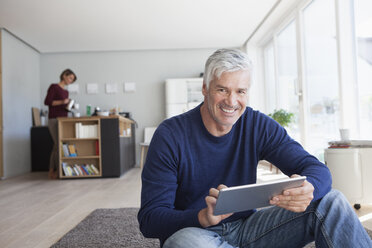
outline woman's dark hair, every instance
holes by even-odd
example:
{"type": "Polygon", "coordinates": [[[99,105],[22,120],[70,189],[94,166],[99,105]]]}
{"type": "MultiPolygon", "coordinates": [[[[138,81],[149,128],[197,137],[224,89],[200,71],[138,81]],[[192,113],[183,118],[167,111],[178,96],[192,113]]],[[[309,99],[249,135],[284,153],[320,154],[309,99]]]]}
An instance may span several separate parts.
{"type": "Polygon", "coordinates": [[[78,79],[77,78],[74,72],[70,69],[66,69],[61,73],[60,78],[61,82],[64,78],[64,76],[68,76],[72,74],[73,76],[74,74],[74,78],[73,82],[74,82],[78,79]]]}

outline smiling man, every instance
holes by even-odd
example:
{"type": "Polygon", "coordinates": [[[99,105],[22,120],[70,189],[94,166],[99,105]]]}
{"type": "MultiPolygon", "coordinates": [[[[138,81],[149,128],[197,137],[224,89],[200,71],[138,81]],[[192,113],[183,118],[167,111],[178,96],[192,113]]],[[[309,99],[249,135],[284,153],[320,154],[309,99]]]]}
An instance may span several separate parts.
{"type": "Polygon", "coordinates": [[[203,84],[203,94],[205,98],[204,104],[202,105],[200,109],[204,124],[210,133],[215,136],[221,136],[229,132],[235,123],[245,111],[248,98],[248,92],[250,85],[250,70],[239,70],[241,71],[224,72],[218,79],[216,77],[207,84],[203,84]]]}
{"type": "Polygon", "coordinates": [[[299,144],[289,137],[284,128],[267,116],[246,106],[251,82],[252,65],[246,54],[238,50],[228,49],[220,49],[210,56],[206,63],[203,84],[204,102],[189,112],[166,120],[158,127],[152,139],[142,174],[141,208],[138,215],[140,228],[145,237],[159,238],[163,247],[169,248],[220,247],[302,247],[315,239],[317,247],[372,247],[371,240],[343,195],[331,189],[331,176],[327,167],[304,150],[299,144]],[[277,166],[288,176],[302,175],[308,177],[301,187],[286,190],[280,195],[273,197],[269,203],[274,206],[257,211],[251,210],[221,215],[212,215],[220,188],[255,183],[258,161],[263,159],[269,161],[277,166]]]}

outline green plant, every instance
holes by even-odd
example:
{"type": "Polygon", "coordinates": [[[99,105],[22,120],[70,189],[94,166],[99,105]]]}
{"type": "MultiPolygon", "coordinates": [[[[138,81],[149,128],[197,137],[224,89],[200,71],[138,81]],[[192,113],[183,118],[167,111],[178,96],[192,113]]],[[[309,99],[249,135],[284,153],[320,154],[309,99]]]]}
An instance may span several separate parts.
{"type": "Polygon", "coordinates": [[[280,125],[284,127],[288,127],[289,125],[293,120],[294,114],[286,111],[286,110],[281,109],[277,110],[275,108],[274,112],[268,115],[269,116],[279,123],[280,125]]]}

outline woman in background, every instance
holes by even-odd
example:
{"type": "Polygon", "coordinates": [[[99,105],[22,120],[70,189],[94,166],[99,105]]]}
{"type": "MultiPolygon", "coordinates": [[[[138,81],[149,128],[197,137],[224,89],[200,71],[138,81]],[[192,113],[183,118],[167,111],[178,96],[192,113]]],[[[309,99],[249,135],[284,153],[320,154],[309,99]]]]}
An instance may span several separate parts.
{"type": "Polygon", "coordinates": [[[58,178],[58,125],[57,117],[67,117],[68,113],[66,107],[70,100],[68,91],[65,88],[66,86],[75,82],[77,78],[74,72],[70,69],[66,69],[61,73],[60,78],[60,82],[57,84],[51,84],[48,90],[44,103],[46,105],[49,107],[48,122],[48,128],[54,143],[50,158],[49,173],[49,178],[54,179],[58,178]]]}

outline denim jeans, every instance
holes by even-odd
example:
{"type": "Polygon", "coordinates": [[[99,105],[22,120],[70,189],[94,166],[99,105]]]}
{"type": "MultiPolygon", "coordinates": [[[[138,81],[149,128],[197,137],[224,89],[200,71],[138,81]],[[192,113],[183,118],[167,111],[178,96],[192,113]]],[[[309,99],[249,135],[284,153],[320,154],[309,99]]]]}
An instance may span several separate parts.
{"type": "Polygon", "coordinates": [[[369,236],[363,227],[354,211],[343,195],[336,190],[332,190],[320,200],[311,203],[304,213],[295,213],[275,206],[262,209],[256,212],[247,218],[203,229],[203,228],[190,227],[182,229],[170,236],[165,242],[163,248],[194,248],[198,247],[209,248],[256,247],[287,247],[303,247],[308,243],[315,240],[316,247],[361,247],[365,248],[372,247],[372,242],[369,236]]]}

